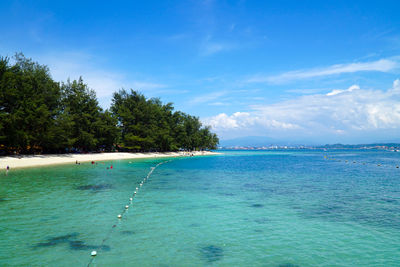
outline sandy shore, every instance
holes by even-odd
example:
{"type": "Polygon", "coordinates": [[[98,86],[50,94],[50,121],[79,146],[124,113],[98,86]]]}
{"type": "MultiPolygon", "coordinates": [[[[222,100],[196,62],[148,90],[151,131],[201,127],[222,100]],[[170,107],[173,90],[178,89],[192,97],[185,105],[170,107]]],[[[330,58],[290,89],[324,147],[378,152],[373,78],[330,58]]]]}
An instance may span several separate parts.
{"type": "MultiPolygon", "coordinates": [[[[75,163],[76,161],[81,162],[102,161],[109,160],[132,159],[148,158],[167,157],[178,157],[189,156],[189,153],[181,152],[155,153],[136,153],[116,152],[111,153],[101,153],[79,154],[60,154],[38,155],[9,156],[5,157],[0,157],[0,170],[5,170],[8,165],[10,169],[17,168],[30,167],[34,167],[58,164],[75,163]]],[[[219,154],[214,152],[203,151],[205,152],[190,152],[195,156],[210,155],[219,154]]]]}

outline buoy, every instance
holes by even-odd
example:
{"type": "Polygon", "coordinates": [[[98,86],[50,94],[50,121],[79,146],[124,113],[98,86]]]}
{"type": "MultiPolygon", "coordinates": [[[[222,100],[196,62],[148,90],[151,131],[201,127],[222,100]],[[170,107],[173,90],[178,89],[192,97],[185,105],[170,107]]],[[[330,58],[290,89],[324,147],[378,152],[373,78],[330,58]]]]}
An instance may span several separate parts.
{"type": "Polygon", "coordinates": [[[130,198],[130,201],[134,200],[132,199],[134,198],[130,198]]]}
{"type": "Polygon", "coordinates": [[[138,190],[138,187],[136,187],[136,190],[138,190]]]}
{"type": "Polygon", "coordinates": [[[130,207],[127,205],[126,204],[125,209],[128,209],[130,207]]]}
{"type": "Polygon", "coordinates": [[[118,218],[121,219],[122,217],[121,213],[120,215],[119,213],[118,218]]]}
{"type": "Polygon", "coordinates": [[[134,194],[138,193],[136,192],[135,190],[134,194]]]}
{"type": "Polygon", "coordinates": [[[97,252],[96,251],[92,251],[91,254],[91,256],[96,256],[97,254],[97,252]]]}

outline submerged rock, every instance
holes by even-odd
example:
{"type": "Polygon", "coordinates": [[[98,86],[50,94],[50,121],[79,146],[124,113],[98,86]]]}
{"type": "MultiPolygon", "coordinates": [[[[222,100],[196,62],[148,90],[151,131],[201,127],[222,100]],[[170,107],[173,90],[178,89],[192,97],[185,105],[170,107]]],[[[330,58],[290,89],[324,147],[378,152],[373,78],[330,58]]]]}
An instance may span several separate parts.
{"type": "Polygon", "coordinates": [[[90,185],[78,186],[77,189],[80,190],[90,190],[96,192],[98,192],[102,190],[111,189],[112,187],[112,185],[110,184],[100,184],[98,185],[90,185]]]}
{"type": "Polygon", "coordinates": [[[36,244],[34,247],[46,247],[55,246],[59,244],[64,243],[70,242],[70,239],[74,239],[75,238],[80,234],[75,232],[65,235],[57,236],[48,238],[46,242],[41,242],[36,244]]]}
{"type": "Polygon", "coordinates": [[[72,240],[74,241],[69,241],[70,249],[75,250],[92,250],[94,249],[108,251],[110,250],[110,247],[106,245],[89,245],[84,242],[85,241],[77,240],[72,240]]]}
{"type": "Polygon", "coordinates": [[[74,232],[73,233],[65,235],[53,237],[48,239],[49,241],[60,242],[64,242],[68,241],[73,238],[75,238],[80,235],[78,234],[80,233],[74,232]]]}
{"type": "Polygon", "coordinates": [[[125,231],[121,231],[121,234],[128,235],[132,235],[136,233],[134,231],[126,230],[125,231]]]}
{"type": "Polygon", "coordinates": [[[206,246],[201,248],[200,251],[203,259],[209,263],[217,261],[222,259],[223,257],[223,249],[220,247],[212,245],[208,246],[206,246]]]}
{"type": "Polygon", "coordinates": [[[277,266],[280,267],[300,267],[300,266],[295,264],[289,263],[284,263],[277,266]]]}
{"type": "Polygon", "coordinates": [[[110,250],[110,247],[105,245],[89,245],[84,242],[84,241],[76,239],[79,235],[80,234],[75,232],[68,234],[59,236],[51,237],[46,240],[46,242],[42,242],[38,243],[34,246],[34,248],[45,247],[51,247],[56,246],[60,244],[69,244],[70,249],[75,250],[87,250],[94,249],[108,251],[110,250]]]}

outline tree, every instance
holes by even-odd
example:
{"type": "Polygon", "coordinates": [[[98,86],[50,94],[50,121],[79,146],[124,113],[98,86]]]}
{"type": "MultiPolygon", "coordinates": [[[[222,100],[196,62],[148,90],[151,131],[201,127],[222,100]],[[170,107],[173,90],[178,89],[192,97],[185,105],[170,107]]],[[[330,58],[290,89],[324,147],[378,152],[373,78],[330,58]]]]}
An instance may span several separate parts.
{"type": "Polygon", "coordinates": [[[46,66],[41,65],[26,58],[21,53],[15,55],[15,65],[10,66],[7,58],[2,58],[0,65],[0,112],[2,121],[1,132],[2,130],[1,139],[5,146],[12,150],[25,153],[32,153],[35,151],[41,151],[53,148],[54,140],[55,136],[52,131],[59,108],[60,91],[59,84],[53,81],[46,66]]]}
{"type": "Polygon", "coordinates": [[[65,126],[69,127],[66,143],[70,149],[77,149],[81,151],[93,151],[101,149],[111,150],[118,137],[118,130],[116,127],[117,121],[110,112],[106,111],[104,113],[99,105],[94,90],[89,89],[87,85],[84,83],[82,77],[77,80],[71,81],[69,80],[61,85],[62,93],[63,116],[60,117],[61,124],[65,127],[65,126]]]}
{"type": "Polygon", "coordinates": [[[203,127],[199,118],[178,111],[174,112],[174,108],[172,103],[163,104],[160,99],[156,98],[147,99],[144,95],[132,90],[128,92],[123,89],[113,94],[112,106],[110,110],[103,111],[98,103],[95,92],[84,83],[82,78],[72,81],[68,80],[60,84],[52,79],[48,68],[35,62],[21,54],[15,54],[15,64],[11,65],[7,57],[0,57],[0,150],[4,153],[16,152],[21,153],[44,153],[55,152],[60,153],[74,151],[109,151],[115,149],[116,144],[125,150],[134,151],[175,151],[181,149],[189,150],[200,149],[214,149],[218,143],[218,137],[210,131],[210,127],[203,127]]]}
{"type": "Polygon", "coordinates": [[[121,134],[122,147],[127,150],[142,151],[175,151],[181,149],[191,150],[200,149],[211,149],[216,147],[218,140],[215,135],[211,133],[209,127],[202,128],[202,124],[197,117],[191,116],[181,112],[173,112],[174,109],[172,103],[163,104],[158,98],[147,99],[141,94],[131,89],[130,93],[123,89],[114,94],[111,109],[118,121],[121,134]]]}

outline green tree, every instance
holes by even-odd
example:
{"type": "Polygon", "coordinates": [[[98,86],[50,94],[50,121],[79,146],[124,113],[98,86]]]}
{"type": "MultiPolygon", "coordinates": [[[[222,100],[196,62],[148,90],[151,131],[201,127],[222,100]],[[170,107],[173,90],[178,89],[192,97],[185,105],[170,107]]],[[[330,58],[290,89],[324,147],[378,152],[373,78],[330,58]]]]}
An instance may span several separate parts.
{"type": "Polygon", "coordinates": [[[141,93],[131,90],[129,94],[126,90],[121,90],[114,94],[111,109],[118,120],[121,133],[121,144],[124,149],[139,151],[149,151],[153,150],[160,151],[174,151],[180,149],[194,150],[195,149],[210,149],[215,147],[218,140],[215,135],[211,133],[209,127],[203,128],[199,119],[181,112],[173,112],[174,109],[172,103],[163,104],[158,98],[146,99],[141,93]]]}
{"type": "Polygon", "coordinates": [[[118,137],[117,121],[110,112],[107,111],[103,112],[98,103],[95,92],[87,87],[81,78],[78,80],[71,81],[69,80],[61,85],[62,93],[62,99],[63,113],[59,121],[63,128],[68,127],[69,129],[64,142],[70,149],[77,149],[83,151],[92,151],[102,149],[111,150],[118,137]]]}
{"type": "Polygon", "coordinates": [[[2,121],[1,132],[1,140],[8,149],[24,153],[32,153],[36,151],[50,150],[54,148],[54,142],[56,137],[52,130],[54,126],[56,118],[59,112],[59,107],[60,91],[59,84],[53,81],[46,66],[40,65],[30,59],[25,58],[23,54],[16,54],[14,58],[16,63],[11,67],[7,58],[2,58],[0,65],[0,112],[2,121]]]}

